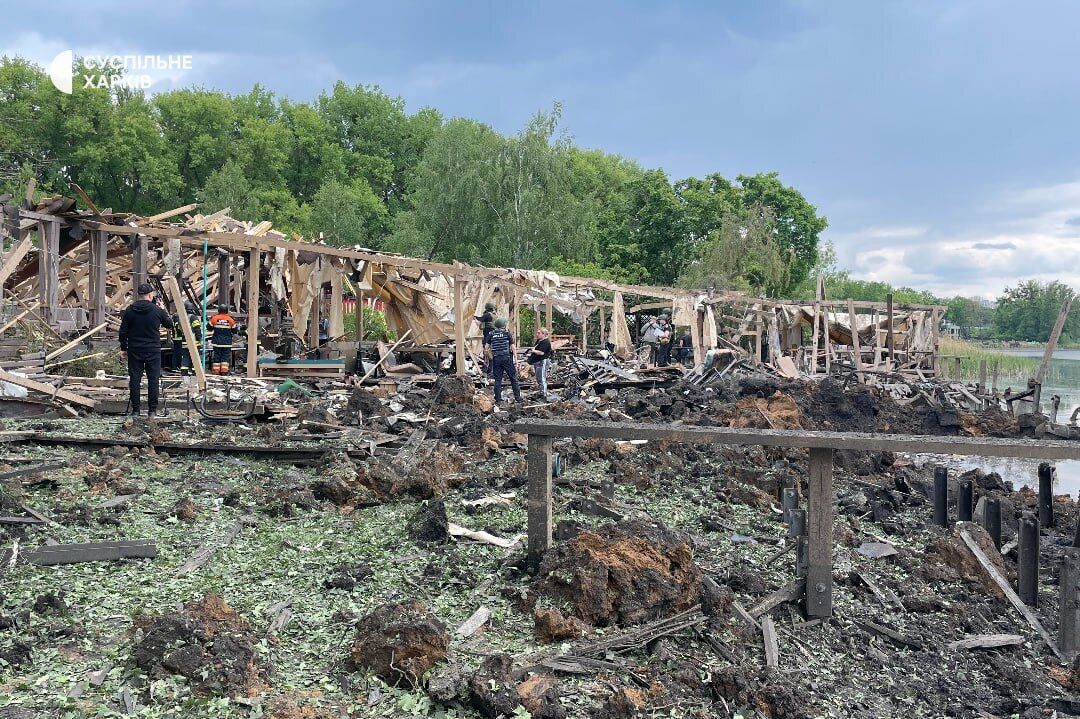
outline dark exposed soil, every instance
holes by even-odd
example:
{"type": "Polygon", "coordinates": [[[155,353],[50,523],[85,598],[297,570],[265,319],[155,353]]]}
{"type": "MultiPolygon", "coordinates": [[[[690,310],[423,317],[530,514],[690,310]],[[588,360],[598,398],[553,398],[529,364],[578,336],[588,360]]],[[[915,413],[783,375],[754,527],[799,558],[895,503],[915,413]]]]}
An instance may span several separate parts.
{"type": "Polygon", "coordinates": [[[383,604],[358,622],[356,635],[350,650],[350,661],[354,667],[370,669],[389,684],[418,686],[424,674],[445,658],[450,639],[446,626],[417,601],[383,604]]]}

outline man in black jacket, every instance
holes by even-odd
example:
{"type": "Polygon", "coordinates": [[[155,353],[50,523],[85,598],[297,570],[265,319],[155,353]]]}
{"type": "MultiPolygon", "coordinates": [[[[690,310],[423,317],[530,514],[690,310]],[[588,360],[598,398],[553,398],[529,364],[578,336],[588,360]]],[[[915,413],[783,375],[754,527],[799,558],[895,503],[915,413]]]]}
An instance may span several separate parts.
{"type": "Polygon", "coordinates": [[[153,288],[148,284],[142,283],[137,290],[139,298],[123,312],[119,334],[121,357],[128,362],[131,415],[138,415],[140,410],[140,386],[145,371],[148,385],[148,408],[150,417],[156,413],[159,394],[159,383],[161,372],[161,348],[160,327],[173,328],[172,318],[153,301],[153,288]]]}

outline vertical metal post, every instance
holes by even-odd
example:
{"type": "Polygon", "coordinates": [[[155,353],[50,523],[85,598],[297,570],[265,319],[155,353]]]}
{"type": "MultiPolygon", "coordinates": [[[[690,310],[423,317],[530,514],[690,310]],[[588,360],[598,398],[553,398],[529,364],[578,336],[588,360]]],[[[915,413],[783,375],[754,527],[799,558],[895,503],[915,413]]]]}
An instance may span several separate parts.
{"type": "Polygon", "coordinates": [[[1018,589],[1017,593],[1026,604],[1033,606],[1037,606],[1039,566],[1039,523],[1036,517],[1029,513],[1025,513],[1019,522],[1018,535],[1018,589]]]}
{"type": "Polygon", "coordinates": [[[985,509],[985,528],[993,541],[996,548],[1000,549],[1001,545],[1001,519],[1000,498],[987,498],[985,509]]]}
{"type": "Polygon", "coordinates": [[[788,537],[796,539],[806,535],[807,531],[807,513],[805,509],[795,508],[789,511],[789,520],[788,537]]]}
{"type": "Polygon", "coordinates": [[[808,532],[808,564],[806,584],[806,612],[809,617],[827,617],[832,615],[833,559],[833,547],[834,493],[832,471],[834,450],[826,448],[811,448],[809,459],[808,532]]]}
{"type": "Polygon", "coordinates": [[[527,454],[527,522],[528,564],[533,570],[537,567],[546,552],[552,545],[552,437],[543,435],[529,435],[527,454]]]}
{"type": "Polygon", "coordinates": [[[958,492],[958,506],[957,517],[958,521],[972,521],[973,513],[973,508],[974,484],[972,478],[964,478],[959,481],[958,492]]]}
{"type": "Polygon", "coordinates": [[[1053,485],[1057,469],[1050,463],[1044,462],[1039,464],[1038,471],[1039,488],[1038,501],[1038,518],[1042,527],[1054,527],[1053,485]]]}
{"type": "Polygon", "coordinates": [[[1080,650],[1080,549],[1070,547],[1064,551],[1060,575],[1060,603],[1059,648],[1071,662],[1080,650]]]}
{"type": "Polygon", "coordinates": [[[948,471],[946,467],[935,467],[934,478],[933,511],[933,516],[934,524],[941,527],[949,527],[948,506],[948,471]]]}
{"type": "Polygon", "coordinates": [[[791,520],[791,512],[798,508],[798,496],[794,487],[789,487],[782,490],[781,506],[783,513],[783,521],[790,524],[791,520]]]}
{"type": "Polygon", "coordinates": [[[796,538],[796,551],[795,576],[799,578],[806,577],[808,572],[809,560],[809,537],[804,535],[796,538]]]}

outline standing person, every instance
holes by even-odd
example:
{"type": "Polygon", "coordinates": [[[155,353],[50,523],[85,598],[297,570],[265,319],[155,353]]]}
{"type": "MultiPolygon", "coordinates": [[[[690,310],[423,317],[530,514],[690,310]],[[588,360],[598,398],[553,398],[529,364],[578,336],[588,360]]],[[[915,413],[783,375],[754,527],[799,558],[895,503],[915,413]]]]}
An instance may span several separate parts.
{"type": "MultiPolygon", "coordinates": [[[[494,328],[494,318],[493,313],[495,309],[495,304],[490,301],[485,303],[483,315],[478,316],[474,316],[474,320],[480,324],[482,330],[483,340],[482,344],[485,348],[488,343],[490,335],[494,328]]],[[[485,375],[492,376],[492,369],[491,364],[489,361],[484,368],[485,375]]]]}
{"type": "Polygon", "coordinates": [[[692,340],[689,328],[684,328],[682,332],[675,341],[675,359],[680,365],[685,365],[687,360],[690,356],[693,347],[692,340]]]}
{"type": "Polygon", "coordinates": [[[185,314],[174,313],[172,317],[173,322],[172,333],[173,342],[172,361],[172,370],[184,374],[191,369],[191,360],[189,352],[185,344],[185,338],[183,332],[182,323],[188,322],[193,334],[196,344],[194,349],[198,354],[202,339],[202,325],[201,318],[196,314],[194,305],[188,301],[184,303],[185,314]]]}
{"type": "Polygon", "coordinates": [[[536,379],[544,398],[548,397],[547,376],[547,371],[552,353],[552,347],[547,329],[542,327],[536,331],[536,343],[528,358],[528,362],[533,365],[536,379]]]}
{"type": "Polygon", "coordinates": [[[514,363],[515,341],[511,333],[506,330],[507,320],[501,317],[494,320],[494,327],[487,340],[484,347],[485,353],[490,359],[494,377],[494,398],[496,403],[501,402],[501,395],[502,381],[504,374],[509,378],[516,402],[522,402],[522,397],[514,363]]]}
{"type": "Polygon", "coordinates": [[[641,335],[641,341],[645,343],[650,349],[650,360],[654,365],[658,363],[659,331],[659,324],[657,318],[650,318],[643,329],[641,335]]]}
{"type": "Polygon", "coordinates": [[[657,331],[657,360],[656,364],[659,366],[669,366],[670,360],[672,341],[672,328],[669,322],[667,315],[660,315],[657,331]]]}
{"type": "Polygon", "coordinates": [[[136,417],[140,412],[140,390],[144,372],[148,382],[148,414],[153,417],[157,410],[161,369],[161,346],[160,327],[173,328],[172,318],[153,301],[153,288],[144,282],[137,289],[138,299],[124,311],[119,332],[121,358],[128,363],[131,414],[136,417]]]}
{"type": "Polygon", "coordinates": [[[219,305],[217,314],[210,318],[209,323],[211,330],[211,342],[213,350],[212,365],[212,374],[219,375],[227,375],[229,371],[233,341],[233,337],[237,322],[229,313],[227,305],[219,305]]]}

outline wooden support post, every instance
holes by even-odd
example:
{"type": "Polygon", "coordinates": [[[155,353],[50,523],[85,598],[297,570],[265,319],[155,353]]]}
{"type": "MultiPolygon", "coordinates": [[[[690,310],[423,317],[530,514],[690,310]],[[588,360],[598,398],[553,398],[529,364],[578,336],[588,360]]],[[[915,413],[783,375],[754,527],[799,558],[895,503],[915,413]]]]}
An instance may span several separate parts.
{"type": "Polygon", "coordinates": [[[933,511],[933,520],[935,525],[944,528],[949,526],[948,499],[948,468],[941,466],[937,466],[934,472],[933,511]]]}
{"type": "Polygon", "coordinates": [[[104,322],[106,318],[107,284],[107,253],[108,235],[106,231],[96,230],[90,232],[89,245],[89,311],[91,324],[96,325],[104,322]]]}
{"type": "Polygon", "coordinates": [[[991,389],[994,394],[996,394],[998,387],[998,380],[999,374],[1000,364],[999,360],[994,360],[992,367],[991,389]]]}
{"type": "Polygon", "coordinates": [[[318,284],[312,297],[307,330],[306,344],[311,351],[315,351],[319,346],[319,333],[321,318],[323,291],[322,285],[318,284]]]}
{"type": "Polygon", "coordinates": [[[954,379],[958,381],[962,380],[962,358],[958,356],[954,358],[954,379]]]}
{"type": "MultiPolygon", "coordinates": [[[[461,275],[456,275],[454,279],[454,303],[455,333],[455,352],[456,372],[457,376],[464,376],[466,372],[465,357],[465,331],[467,319],[464,315],[463,286],[461,275]]],[[[514,340],[521,341],[516,336],[514,340]]]]}
{"type": "Polygon", "coordinates": [[[932,328],[932,333],[933,353],[930,358],[930,365],[931,369],[936,368],[937,355],[940,345],[940,327],[942,316],[940,309],[934,309],[931,314],[932,328]]]}
{"type": "Polygon", "coordinates": [[[818,334],[820,326],[820,304],[816,300],[813,304],[813,319],[812,342],[812,350],[810,356],[810,365],[808,369],[810,375],[817,375],[818,339],[818,334]]]}
{"type": "Polygon", "coordinates": [[[988,497],[984,509],[984,518],[983,516],[984,527],[994,543],[996,548],[1000,549],[1002,536],[1001,525],[1001,507],[999,498],[988,497]]]}
{"type": "Polygon", "coordinates": [[[1038,465],[1038,518],[1042,527],[1053,527],[1055,523],[1053,489],[1056,472],[1055,466],[1047,462],[1043,462],[1038,465]]]}
{"type": "Polygon", "coordinates": [[[894,325],[894,301],[892,293],[888,293],[886,299],[887,322],[886,345],[888,353],[889,365],[890,370],[895,367],[895,348],[894,325]]]}
{"type": "Polygon", "coordinates": [[[1020,519],[1018,529],[1018,577],[1017,594],[1024,603],[1030,606],[1037,606],[1038,600],[1039,554],[1039,522],[1031,513],[1025,513],[1020,519]]]}
{"type": "Polygon", "coordinates": [[[249,251],[248,264],[247,291],[247,348],[246,371],[247,377],[255,379],[258,375],[258,363],[259,297],[261,253],[258,248],[253,248],[249,251]]]}
{"type": "Polygon", "coordinates": [[[354,311],[355,312],[356,340],[358,343],[358,352],[360,348],[359,343],[363,341],[364,334],[363,291],[357,288],[356,293],[356,303],[354,311]]]}
{"type": "Polygon", "coordinates": [[[961,478],[958,484],[958,497],[957,520],[963,522],[968,522],[972,521],[973,517],[974,481],[970,478],[961,478]]]}
{"type": "Polygon", "coordinates": [[[1059,647],[1067,661],[1072,661],[1080,650],[1080,548],[1067,548],[1064,552],[1060,575],[1060,604],[1059,647]]]}
{"type": "Polygon", "coordinates": [[[169,293],[177,313],[181,320],[181,327],[193,369],[195,370],[198,384],[200,390],[206,390],[206,377],[200,353],[200,349],[193,332],[184,304],[184,298],[176,278],[170,275],[165,278],[165,286],[169,293]]]}
{"type": "Polygon", "coordinates": [[[513,335],[516,340],[520,342],[520,326],[519,305],[518,296],[516,291],[512,291],[508,305],[509,318],[510,320],[509,324],[512,330],[513,335]]]}
{"type": "Polygon", "coordinates": [[[984,359],[980,359],[978,369],[979,374],[978,385],[978,394],[982,395],[986,393],[987,384],[987,361],[984,359]]]}
{"type": "Polygon", "coordinates": [[[834,495],[832,471],[834,450],[826,448],[811,448],[809,455],[808,534],[809,542],[809,563],[806,582],[806,612],[809,617],[827,617],[832,615],[833,559],[833,547],[834,495]]]}
{"type": "Polygon", "coordinates": [[[600,324],[599,331],[600,335],[599,337],[601,349],[606,349],[607,337],[606,316],[606,310],[604,306],[599,307],[600,315],[600,324]]]}
{"type": "Polygon", "coordinates": [[[551,300],[547,300],[546,305],[546,313],[547,327],[549,335],[553,334],[553,305],[551,300]]]}
{"type": "Polygon", "coordinates": [[[148,274],[147,241],[147,236],[139,234],[135,234],[132,240],[133,245],[132,249],[133,253],[132,262],[132,295],[134,299],[137,295],[137,288],[142,284],[147,282],[148,274]]]}
{"type": "Polygon", "coordinates": [[[39,298],[42,309],[42,313],[46,322],[51,325],[56,323],[59,306],[59,245],[60,223],[56,221],[46,221],[39,224],[40,246],[38,269],[38,284],[39,298]]]}
{"type": "MultiPolygon", "coordinates": [[[[1066,299],[1061,308],[1037,371],[1035,378],[1035,384],[1041,386],[1044,381],[1049,365],[1070,311],[1073,298],[1070,297],[1066,299]]],[[[1040,402],[1036,402],[1034,409],[1035,412],[1041,412],[1040,402]]]]}
{"type": "Polygon", "coordinates": [[[230,275],[231,258],[228,252],[220,252],[218,260],[217,303],[220,305],[229,305],[230,275]]]}
{"type": "Polygon", "coordinates": [[[851,330],[854,363],[857,371],[857,379],[861,384],[864,380],[863,367],[862,363],[860,341],[853,299],[849,298],[847,301],[849,326],[851,330]]]}
{"type": "Polygon", "coordinates": [[[552,526],[552,440],[551,436],[529,435],[527,453],[527,535],[528,549],[527,553],[529,566],[535,569],[548,549],[552,546],[553,537],[552,526]]]}

